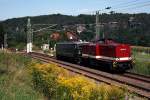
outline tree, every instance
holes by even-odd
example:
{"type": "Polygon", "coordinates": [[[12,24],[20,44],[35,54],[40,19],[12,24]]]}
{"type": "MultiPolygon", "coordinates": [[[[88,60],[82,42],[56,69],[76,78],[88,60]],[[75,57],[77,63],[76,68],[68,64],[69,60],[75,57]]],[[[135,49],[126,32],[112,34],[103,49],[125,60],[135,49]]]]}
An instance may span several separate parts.
{"type": "Polygon", "coordinates": [[[2,23],[0,23],[0,45],[4,44],[4,35],[5,31],[4,33],[4,28],[2,23]]]}

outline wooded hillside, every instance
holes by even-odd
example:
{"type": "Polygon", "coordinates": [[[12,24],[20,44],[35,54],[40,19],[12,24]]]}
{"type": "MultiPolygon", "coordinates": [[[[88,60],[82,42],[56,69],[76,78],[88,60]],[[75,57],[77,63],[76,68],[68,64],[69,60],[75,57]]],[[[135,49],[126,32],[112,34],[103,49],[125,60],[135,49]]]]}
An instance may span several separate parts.
{"type": "MultiPolygon", "coordinates": [[[[128,43],[132,45],[150,46],[150,30],[149,25],[150,27],[150,23],[149,18],[150,20],[150,14],[143,13],[139,14],[125,14],[117,13],[113,13],[111,14],[102,14],[100,15],[101,29],[101,33],[104,33],[106,38],[112,38],[119,42],[128,43]]],[[[73,16],[57,14],[53,14],[55,15],[45,15],[30,17],[31,19],[31,24],[58,24],[58,26],[53,28],[57,30],[49,31],[51,30],[41,32],[43,37],[44,38],[35,39],[35,42],[38,44],[42,44],[36,42],[42,42],[38,39],[43,39],[43,42],[47,42],[47,36],[45,39],[44,37],[49,35],[53,32],[57,31],[58,30],[63,30],[64,26],[74,25],[81,24],[86,24],[83,26],[87,29],[80,34],[78,34],[80,39],[85,40],[91,40],[95,35],[95,15],[83,15],[73,16]]],[[[30,18],[28,17],[24,17],[22,18],[16,18],[10,19],[0,22],[0,37],[3,37],[3,33],[7,33],[8,35],[8,45],[9,47],[16,46],[17,43],[21,43],[19,44],[21,45],[26,43],[26,28],[27,18],[30,18]]],[[[3,39],[1,38],[0,44],[2,44],[3,39]]],[[[34,35],[36,36],[34,37],[39,37],[35,35],[40,34],[38,33],[34,35]]],[[[37,29],[37,27],[32,27],[35,29],[37,29]]],[[[62,35],[64,32],[65,31],[62,31],[62,35]]]]}

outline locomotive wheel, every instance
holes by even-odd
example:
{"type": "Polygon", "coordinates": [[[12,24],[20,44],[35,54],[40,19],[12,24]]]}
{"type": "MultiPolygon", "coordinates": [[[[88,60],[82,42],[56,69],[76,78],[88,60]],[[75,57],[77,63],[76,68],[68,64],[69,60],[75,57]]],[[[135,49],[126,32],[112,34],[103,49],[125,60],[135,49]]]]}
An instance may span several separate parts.
{"type": "Polygon", "coordinates": [[[80,65],[82,64],[82,60],[83,59],[79,58],[77,60],[76,58],[76,63],[80,65]]]}
{"type": "Polygon", "coordinates": [[[89,62],[88,58],[82,58],[82,64],[86,66],[89,66],[89,62]]]}
{"type": "Polygon", "coordinates": [[[56,59],[60,60],[62,58],[58,55],[56,55],[56,59]]]}

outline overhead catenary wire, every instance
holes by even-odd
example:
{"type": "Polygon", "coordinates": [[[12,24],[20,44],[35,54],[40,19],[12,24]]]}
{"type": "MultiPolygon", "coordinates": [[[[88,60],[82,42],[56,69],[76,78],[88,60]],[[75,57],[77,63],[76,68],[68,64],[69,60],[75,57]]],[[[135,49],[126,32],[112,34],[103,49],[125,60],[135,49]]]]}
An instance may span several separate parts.
{"type": "Polygon", "coordinates": [[[88,11],[83,13],[89,14],[87,13],[96,13],[96,11],[105,11],[107,7],[113,7],[118,6],[122,6],[130,3],[134,3],[138,1],[139,0],[133,0],[135,1],[124,2],[118,3],[120,4],[110,5],[105,8],[98,10],[88,11]]]}
{"type": "Polygon", "coordinates": [[[147,2],[140,2],[127,5],[120,8],[112,8],[112,10],[127,10],[138,7],[144,6],[149,4],[150,2],[150,1],[145,1],[147,2]]]}
{"type": "Polygon", "coordinates": [[[120,11],[131,10],[129,11],[137,9],[144,7],[146,7],[150,6],[150,3],[146,4],[145,4],[132,7],[122,9],[118,10],[120,11]]]}
{"type": "Polygon", "coordinates": [[[57,25],[55,24],[33,24],[33,26],[44,26],[53,25],[57,25]]]}
{"type": "Polygon", "coordinates": [[[107,10],[105,9],[109,7],[110,8],[115,8],[115,9],[119,7],[120,8],[125,7],[136,4],[137,3],[139,3],[139,0],[133,0],[135,1],[124,2],[114,5],[110,5],[104,9],[100,10],[96,10],[99,11],[107,10]],[[116,6],[118,7],[115,7],[116,6]]]}
{"type": "MultiPolygon", "coordinates": [[[[149,1],[145,1],[143,2],[142,0],[142,2],[138,0],[134,0],[132,1],[126,2],[117,4],[112,6],[109,6],[107,7],[111,7],[112,11],[116,11],[114,12],[118,11],[116,12],[127,10],[133,10],[148,6],[150,6],[150,0],[149,1]],[[118,5],[118,7],[114,7],[117,6],[118,5]]],[[[38,31],[34,31],[32,32],[37,32],[48,29],[50,30],[55,30],[53,29],[49,29],[50,28],[56,25],[57,24],[36,24],[33,26],[42,26],[43,25],[44,26],[49,25],[53,25],[51,26],[37,30],[38,31]]],[[[90,12],[102,11],[106,10],[106,8],[104,9],[92,11],[90,12]]],[[[92,25],[95,24],[94,22],[92,25]]],[[[89,25],[88,23],[87,25],[89,25]]]]}
{"type": "Polygon", "coordinates": [[[139,0],[136,0],[132,1],[121,3],[115,5],[111,5],[110,4],[111,8],[115,8],[116,10],[116,8],[120,8],[123,7],[128,6],[135,3],[139,3],[139,0]],[[117,6],[118,7],[116,7],[116,6],[117,6]]]}
{"type": "Polygon", "coordinates": [[[54,25],[43,28],[39,29],[40,30],[33,31],[33,33],[42,31],[53,27],[57,25],[58,24],[54,24],[54,25]]]}
{"type": "MultiPolygon", "coordinates": [[[[122,6],[118,8],[119,7],[114,8],[116,7],[113,8],[112,6],[111,11],[118,11],[131,10],[136,10],[132,8],[136,8],[137,9],[141,7],[144,5],[146,5],[150,3],[150,0],[149,1],[143,2],[136,2],[126,5],[122,6]],[[138,8],[137,8],[137,7],[138,7],[138,8]]],[[[105,12],[107,13],[111,12],[109,11],[110,12],[105,12]]]]}
{"type": "Polygon", "coordinates": [[[140,1],[138,0],[133,0],[135,1],[123,2],[117,4],[111,5],[113,7],[118,6],[118,7],[128,4],[134,3],[140,1]]]}
{"type": "Polygon", "coordinates": [[[150,0],[148,1],[143,1],[145,2],[137,0],[132,0],[134,1],[124,2],[114,5],[110,5],[103,9],[97,10],[86,12],[85,11],[86,14],[90,13],[94,13],[95,15],[96,11],[97,11],[101,12],[106,11],[106,13],[109,13],[110,11],[109,9],[105,9],[109,7],[110,7],[111,11],[114,11],[112,10],[116,11],[115,10],[123,9],[134,6],[139,4],[143,4],[150,3],[150,0]],[[116,6],[118,7],[115,7],[116,6]],[[108,10],[109,10],[109,11],[108,11],[108,10]]]}

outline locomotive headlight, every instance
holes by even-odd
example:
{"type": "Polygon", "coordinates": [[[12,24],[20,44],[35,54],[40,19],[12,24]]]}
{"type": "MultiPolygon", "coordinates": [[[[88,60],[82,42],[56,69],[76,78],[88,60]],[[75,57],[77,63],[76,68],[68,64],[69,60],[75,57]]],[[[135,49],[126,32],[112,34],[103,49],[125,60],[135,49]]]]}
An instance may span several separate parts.
{"type": "Polygon", "coordinates": [[[117,62],[113,62],[113,66],[114,68],[117,67],[117,62]]]}
{"type": "Polygon", "coordinates": [[[116,57],[116,61],[119,61],[121,59],[117,58],[116,57]]]}

